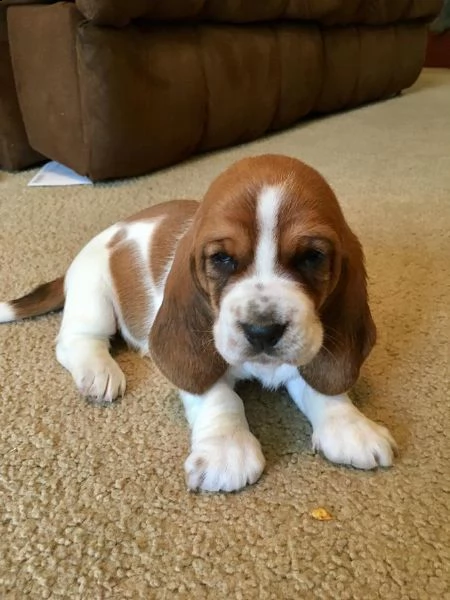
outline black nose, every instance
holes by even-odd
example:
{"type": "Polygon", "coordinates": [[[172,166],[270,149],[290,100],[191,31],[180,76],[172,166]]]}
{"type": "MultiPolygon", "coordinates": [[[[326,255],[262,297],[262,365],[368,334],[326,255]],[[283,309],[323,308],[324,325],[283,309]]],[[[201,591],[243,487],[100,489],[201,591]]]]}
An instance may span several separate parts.
{"type": "Polygon", "coordinates": [[[245,336],[248,341],[254,349],[260,352],[270,350],[275,346],[282,336],[286,328],[287,324],[272,323],[270,324],[264,325],[248,323],[240,323],[245,336]]]}

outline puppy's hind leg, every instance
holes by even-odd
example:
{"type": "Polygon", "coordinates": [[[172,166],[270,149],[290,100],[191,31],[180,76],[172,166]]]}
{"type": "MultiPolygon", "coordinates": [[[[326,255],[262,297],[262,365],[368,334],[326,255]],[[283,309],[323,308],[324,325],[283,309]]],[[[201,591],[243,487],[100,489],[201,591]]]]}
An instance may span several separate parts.
{"type": "Polygon", "coordinates": [[[71,374],[80,392],[85,396],[100,401],[110,402],[125,392],[125,377],[122,371],[109,352],[109,338],[115,334],[117,328],[112,299],[111,281],[108,244],[117,229],[113,227],[96,236],[78,255],[67,272],[65,284],[66,298],[61,328],[58,336],[56,351],[57,359],[71,374]]]}

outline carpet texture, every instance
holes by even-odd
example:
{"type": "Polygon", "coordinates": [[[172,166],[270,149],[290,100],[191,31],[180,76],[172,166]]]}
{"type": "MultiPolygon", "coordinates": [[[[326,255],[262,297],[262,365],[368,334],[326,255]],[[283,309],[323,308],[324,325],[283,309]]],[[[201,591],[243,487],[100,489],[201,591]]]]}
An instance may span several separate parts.
{"type": "Polygon", "coordinates": [[[203,157],[147,177],[94,187],[26,188],[33,171],[12,175],[0,174],[0,300],[10,299],[63,272],[78,249],[103,227],[152,203],[176,197],[200,197],[211,179],[238,157],[270,151],[295,155],[319,169],[335,188],[348,220],[363,241],[367,257],[373,312],[380,338],[352,395],[366,415],[387,425],[401,446],[394,468],[368,473],[333,465],[311,452],[309,425],[284,394],[267,393],[252,384],[241,386],[251,427],[261,442],[268,464],[259,484],[233,495],[189,494],[185,488],[182,465],[188,451],[189,433],[176,393],[150,363],[124,348],[118,349],[118,359],[129,381],[125,399],[110,408],[93,407],[78,397],[69,375],[56,363],[53,346],[61,315],[0,327],[0,598],[160,599],[223,598],[251,599],[394,600],[449,599],[450,404],[449,399],[450,213],[450,72],[429,70],[404,95],[389,101],[314,121],[254,143],[203,157]],[[311,519],[310,510],[323,505],[335,517],[326,523],[311,519]]]}

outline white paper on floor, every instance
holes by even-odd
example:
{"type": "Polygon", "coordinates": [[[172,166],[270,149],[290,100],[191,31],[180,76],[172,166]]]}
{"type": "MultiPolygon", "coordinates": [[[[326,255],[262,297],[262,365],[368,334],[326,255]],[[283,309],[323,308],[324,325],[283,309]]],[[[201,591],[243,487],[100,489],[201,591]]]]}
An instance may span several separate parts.
{"type": "Polygon", "coordinates": [[[57,186],[80,185],[85,185],[92,184],[92,181],[86,177],[82,176],[65,166],[54,161],[51,161],[43,166],[33,178],[29,181],[28,186],[57,186]]]}

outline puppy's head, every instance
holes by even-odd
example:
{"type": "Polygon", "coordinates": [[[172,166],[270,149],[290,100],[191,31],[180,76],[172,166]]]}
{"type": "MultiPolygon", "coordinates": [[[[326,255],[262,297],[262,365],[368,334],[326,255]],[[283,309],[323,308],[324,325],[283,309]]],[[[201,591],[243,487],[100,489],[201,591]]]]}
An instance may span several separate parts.
{"type": "MultiPolygon", "coordinates": [[[[209,353],[204,357],[206,370],[216,363],[220,373],[227,365],[240,365],[245,362],[279,365],[286,363],[297,366],[308,383],[324,394],[338,394],[349,388],[357,378],[362,363],[374,343],[375,330],[368,307],[363,257],[360,245],[346,223],[332,190],[316,171],[297,160],[281,156],[268,155],[239,161],[216,179],[207,192],[192,226],[188,268],[193,285],[192,300],[209,314],[202,344],[212,334],[213,344],[209,344],[209,353]]],[[[204,371],[199,360],[198,373],[204,371]]]]}

